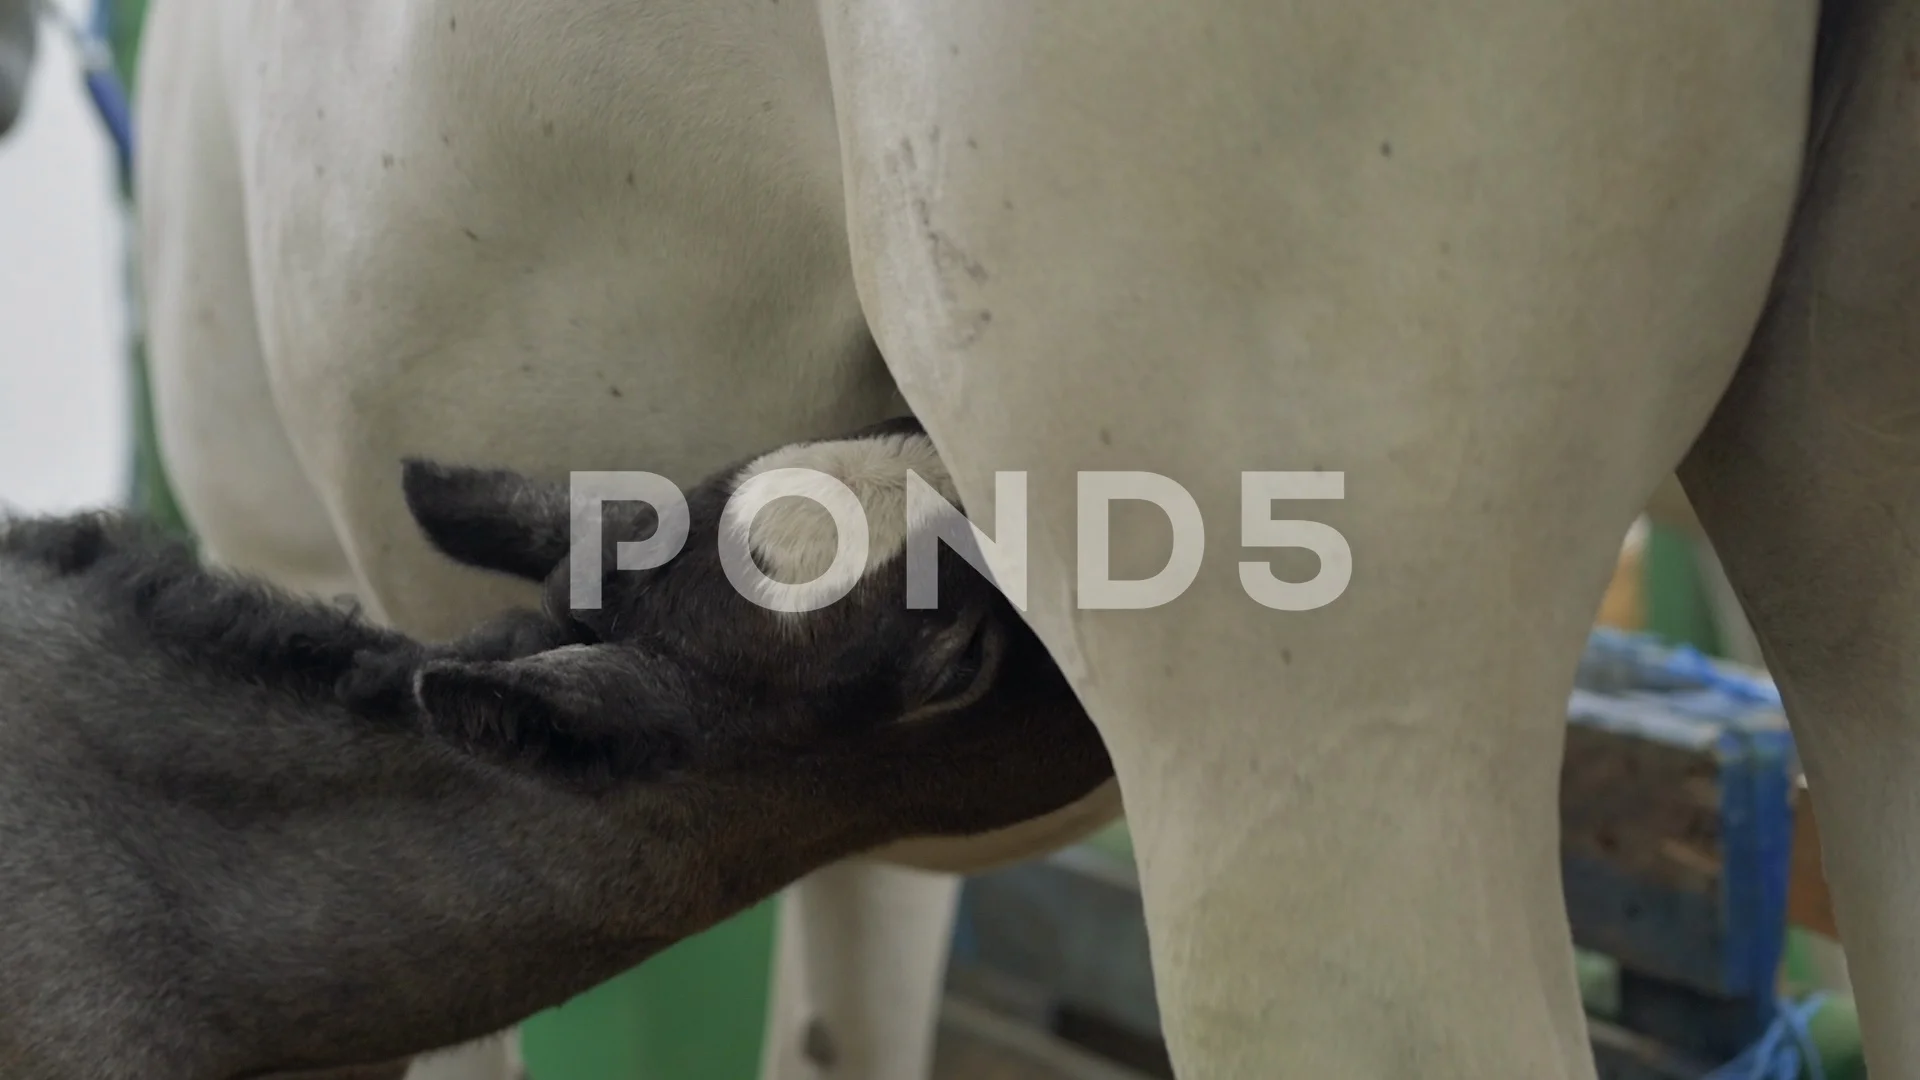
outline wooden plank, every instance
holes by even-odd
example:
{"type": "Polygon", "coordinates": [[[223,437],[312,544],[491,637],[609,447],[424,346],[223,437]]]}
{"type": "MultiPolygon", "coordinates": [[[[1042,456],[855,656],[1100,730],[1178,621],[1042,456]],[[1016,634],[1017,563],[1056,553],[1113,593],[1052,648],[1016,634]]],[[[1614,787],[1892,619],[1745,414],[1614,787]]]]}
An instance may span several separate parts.
{"type": "Polygon", "coordinates": [[[1589,1036],[1594,1052],[1597,1080],[1698,1080],[1712,1070],[1707,1063],[1676,1054],[1656,1042],[1601,1020],[1589,1018],[1589,1036]]]}
{"type": "Polygon", "coordinates": [[[1619,978],[1619,1007],[1609,1022],[1644,1039],[1652,1040],[1670,1053],[1721,1063],[1732,1059],[1763,1036],[1774,1015],[1771,999],[1717,996],[1622,969],[1619,978]]]}
{"type": "Polygon", "coordinates": [[[1563,892],[1576,945],[1611,958],[1626,968],[1712,992],[1722,990],[1727,935],[1723,909],[1715,895],[1684,891],[1639,882],[1608,865],[1578,857],[1562,859],[1563,892]]]}
{"type": "Polygon", "coordinates": [[[1131,1030],[1158,1034],[1159,1021],[1141,896],[1130,867],[1113,856],[1081,848],[967,879],[960,897],[954,952],[949,964],[949,989],[957,989],[975,968],[983,968],[1044,989],[1048,999],[1059,1006],[1104,1019],[1131,1030]]]}
{"type": "Polygon", "coordinates": [[[1046,1032],[955,996],[948,996],[942,1007],[932,1080],[1153,1080],[1145,1075],[1104,1060],[1046,1032]]]}
{"type": "Polygon", "coordinates": [[[1575,722],[1568,727],[1561,786],[1562,855],[1602,862],[1623,875],[1664,889],[1712,896],[1720,886],[1722,863],[1720,764],[1710,747],[1678,746],[1615,730],[1575,722]]]}
{"type": "Polygon", "coordinates": [[[1764,998],[1783,932],[1791,839],[1790,747],[1778,712],[1763,709],[1692,712],[1671,707],[1663,696],[1577,691],[1572,699],[1561,785],[1561,836],[1565,893],[1576,943],[1616,958],[1621,966],[1712,994],[1764,998]]]}
{"type": "Polygon", "coordinates": [[[1840,939],[1824,869],[1813,803],[1809,792],[1802,785],[1797,792],[1791,859],[1788,905],[1789,923],[1836,941],[1840,939]]]}

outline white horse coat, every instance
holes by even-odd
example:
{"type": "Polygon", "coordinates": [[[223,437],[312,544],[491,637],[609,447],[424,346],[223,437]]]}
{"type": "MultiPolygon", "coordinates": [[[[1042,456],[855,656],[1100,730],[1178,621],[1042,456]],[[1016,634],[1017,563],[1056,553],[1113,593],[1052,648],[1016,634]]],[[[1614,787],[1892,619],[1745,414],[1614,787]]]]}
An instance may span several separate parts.
{"type": "MultiPolygon", "coordinates": [[[[1745,4],[1612,0],[1277,4],[1252,0],[386,0],[380,3],[155,0],[142,58],[140,207],[162,451],[187,513],[216,558],[302,588],[360,594],[379,614],[416,633],[452,633],[522,594],[433,556],[407,519],[395,476],[408,453],[537,472],[645,468],[687,482],[729,459],[785,440],[844,431],[909,407],[923,418],[986,532],[997,469],[1028,473],[1029,616],[1109,739],[1136,838],[1165,1030],[1182,1077],[1590,1078],[1558,871],[1555,789],[1570,673],[1626,526],[1676,464],[1768,651],[1807,759],[1875,1077],[1920,1077],[1920,847],[1920,765],[1919,378],[1901,350],[1920,337],[1914,0],[1844,0],[1817,96],[1815,0],[1745,4]],[[1075,604],[1078,470],[1153,470],[1186,486],[1205,525],[1204,559],[1185,594],[1152,610],[1094,610],[1075,604]],[[1259,546],[1265,505],[1242,517],[1244,471],[1341,471],[1346,498],[1269,512],[1333,525],[1352,547],[1352,584],[1328,607],[1278,612],[1248,597],[1239,563],[1305,581],[1315,561],[1259,546]]],[[[924,1070],[954,882],[852,865],[819,874],[787,905],[768,1077],[816,1077],[799,1032],[820,1015],[842,1051],[832,1076],[899,1080],[924,1070]]],[[[979,851],[945,846],[898,856],[959,870],[1058,847],[1112,818],[1113,794],[979,851]]],[[[1111,535],[1114,576],[1148,577],[1168,560],[1165,519],[1120,508],[1111,535]]]]}

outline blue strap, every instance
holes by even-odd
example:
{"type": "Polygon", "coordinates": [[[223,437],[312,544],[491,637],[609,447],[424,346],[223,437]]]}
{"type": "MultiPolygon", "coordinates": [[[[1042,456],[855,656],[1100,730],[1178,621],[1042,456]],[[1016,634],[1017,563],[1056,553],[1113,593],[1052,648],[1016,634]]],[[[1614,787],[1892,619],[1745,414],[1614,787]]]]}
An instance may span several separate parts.
{"type": "Polygon", "coordinates": [[[1668,674],[1691,681],[1743,703],[1777,708],[1781,706],[1781,698],[1777,686],[1770,681],[1722,670],[1693,646],[1684,644],[1670,651],[1662,666],[1668,674]]]}
{"type": "Polygon", "coordinates": [[[133,122],[129,102],[116,73],[109,66],[106,70],[88,69],[84,76],[85,85],[96,109],[113,142],[119,166],[123,174],[131,175],[134,146],[133,122]]]}
{"type": "Polygon", "coordinates": [[[134,129],[129,97],[117,73],[108,39],[111,23],[110,0],[95,0],[90,22],[86,27],[78,26],[52,0],[42,0],[41,11],[44,17],[53,22],[67,35],[80,58],[85,88],[113,144],[122,174],[130,177],[135,147],[134,129]]]}
{"type": "Polygon", "coordinates": [[[1796,1004],[1783,1001],[1778,1005],[1774,1019],[1760,1039],[1732,1061],[1708,1074],[1703,1080],[1799,1080],[1803,1072],[1813,1080],[1826,1080],[1823,1066],[1813,1042],[1809,1026],[1812,1018],[1827,1001],[1828,995],[1821,991],[1796,1004]]]}

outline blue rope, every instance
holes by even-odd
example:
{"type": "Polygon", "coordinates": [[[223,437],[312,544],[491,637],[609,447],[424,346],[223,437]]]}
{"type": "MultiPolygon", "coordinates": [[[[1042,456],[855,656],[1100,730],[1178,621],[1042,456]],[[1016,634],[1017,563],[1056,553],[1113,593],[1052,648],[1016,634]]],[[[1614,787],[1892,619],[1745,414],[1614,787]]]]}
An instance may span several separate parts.
{"type": "Polygon", "coordinates": [[[116,71],[112,52],[107,39],[111,24],[110,0],[95,0],[89,27],[76,25],[52,0],[42,0],[41,13],[67,34],[79,56],[87,93],[111,139],[122,175],[131,176],[135,145],[134,127],[128,95],[116,71]]]}
{"type": "Polygon", "coordinates": [[[1823,1066],[1813,1042],[1810,1030],[1811,1019],[1827,1001],[1827,993],[1814,993],[1798,1004],[1780,1002],[1774,1018],[1761,1038],[1732,1061],[1708,1074],[1703,1080],[1799,1080],[1803,1072],[1813,1080],[1826,1080],[1823,1066]]]}
{"type": "Polygon", "coordinates": [[[98,113],[113,142],[119,167],[123,174],[131,175],[134,145],[133,123],[130,106],[116,73],[110,67],[105,70],[88,70],[84,76],[85,85],[98,113]]]}
{"type": "Polygon", "coordinates": [[[1694,682],[1744,704],[1778,708],[1782,703],[1778,688],[1772,682],[1721,670],[1695,647],[1684,644],[1671,651],[1662,666],[1668,674],[1694,682]]]}

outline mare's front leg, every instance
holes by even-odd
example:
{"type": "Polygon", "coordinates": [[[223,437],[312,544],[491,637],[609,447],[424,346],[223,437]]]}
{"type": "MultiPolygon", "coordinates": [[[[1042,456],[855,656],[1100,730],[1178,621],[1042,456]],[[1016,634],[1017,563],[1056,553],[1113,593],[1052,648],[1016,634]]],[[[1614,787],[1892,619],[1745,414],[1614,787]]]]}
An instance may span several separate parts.
{"type": "MultiPolygon", "coordinates": [[[[1516,1080],[1592,1076],[1557,868],[1556,786],[1571,673],[1625,528],[1704,422],[1759,314],[1796,189],[1814,23],[1808,0],[1763,4],[1729,20],[1719,7],[1646,0],[1278,5],[1252,0],[1035,4],[1021,0],[837,0],[825,8],[848,173],[856,273],[884,355],[977,509],[992,505],[995,469],[1028,471],[1029,615],[1107,736],[1136,834],[1162,1014],[1182,1077],[1516,1080]],[[1152,610],[1091,610],[1097,590],[1076,587],[1076,470],[1156,470],[1190,491],[1207,539],[1190,589],[1152,610]],[[1314,600],[1277,583],[1339,573],[1340,551],[1298,527],[1278,543],[1322,542],[1327,561],[1260,548],[1268,518],[1325,521],[1350,545],[1352,582],[1330,605],[1297,611],[1314,600]],[[1244,471],[1343,471],[1344,501],[1242,501],[1244,471]]],[[[1111,541],[1116,577],[1146,577],[1168,562],[1168,526],[1118,511],[1111,541]]]]}
{"type": "Polygon", "coordinates": [[[919,1080],[929,1074],[960,879],[950,874],[930,873],[856,858],[818,870],[788,889],[780,903],[772,993],[759,1080],[919,1080]]]}
{"type": "Polygon", "coordinates": [[[993,833],[961,840],[919,837],[819,870],[787,890],[781,902],[774,984],[760,1080],[917,1080],[930,1074],[961,874],[982,873],[1070,846],[1120,817],[1118,785],[1108,783],[1061,811],[993,833]]]}
{"type": "Polygon", "coordinates": [[[1838,38],[1818,154],[1773,305],[1747,361],[1681,471],[1687,490],[1745,605],[1785,700],[1818,813],[1821,844],[1860,1014],[1868,1069],[1874,1077],[1920,1077],[1920,846],[1920,676],[1920,424],[1920,372],[1912,343],[1920,339],[1920,202],[1920,143],[1913,124],[1920,96],[1912,71],[1912,44],[1920,35],[1920,4],[1855,4],[1838,38]]]}

